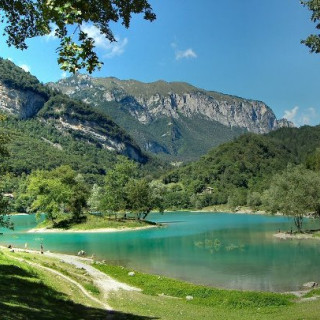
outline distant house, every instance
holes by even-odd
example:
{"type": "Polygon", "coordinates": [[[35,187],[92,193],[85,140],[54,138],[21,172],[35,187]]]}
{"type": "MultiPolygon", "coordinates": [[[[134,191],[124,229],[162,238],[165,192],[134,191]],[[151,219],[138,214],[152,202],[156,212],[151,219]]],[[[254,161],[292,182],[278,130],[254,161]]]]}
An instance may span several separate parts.
{"type": "Polygon", "coordinates": [[[4,192],[3,197],[5,197],[13,199],[14,197],[15,196],[11,193],[5,193],[4,192]]]}
{"type": "Polygon", "coordinates": [[[202,194],[212,194],[214,189],[215,188],[210,187],[206,187],[203,191],[202,194]]]}

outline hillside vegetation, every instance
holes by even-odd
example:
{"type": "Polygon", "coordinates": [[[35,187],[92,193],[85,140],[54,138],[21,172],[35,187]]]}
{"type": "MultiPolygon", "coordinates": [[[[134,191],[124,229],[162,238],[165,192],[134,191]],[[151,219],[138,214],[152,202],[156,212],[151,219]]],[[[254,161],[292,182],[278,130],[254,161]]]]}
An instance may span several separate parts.
{"type": "MultiPolygon", "coordinates": [[[[182,193],[185,199],[183,205],[187,207],[202,207],[223,204],[229,204],[231,208],[246,205],[253,207],[259,207],[262,203],[263,192],[270,187],[273,176],[285,170],[289,164],[296,165],[303,164],[307,167],[319,147],[320,135],[320,126],[312,127],[305,126],[301,128],[283,128],[267,135],[245,134],[231,142],[223,144],[212,150],[198,161],[174,170],[164,175],[163,181],[171,190],[175,190],[176,198],[180,200],[182,193]]],[[[172,202],[176,201],[174,196],[172,194],[172,202]]]]}
{"type": "MultiPolygon", "coordinates": [[[[1,111],[23,121],[32,119],[36,119],[41,122],[41,127],[45,130],[48,125],[47,131],[52,131],[52,127],[60,131],[60,135],[71,135],[74,140],[82,140],[89,144],[95,144],[99,147],[125,155],[139,162],[144,163],[148,161],[148,158],[129,135],[107,116],[80,101],[74,100],[67,96],[59,93],[42,84],[34,77],[21,69],[8,60],[0,59],[0,85],[2,88],[2,99],[0,110],[1,111]],[[35,101],[37,101],[37,105],[35,108],[35,101]]],[[[43,138],[39,135],[38,139],[43,138]]]]}

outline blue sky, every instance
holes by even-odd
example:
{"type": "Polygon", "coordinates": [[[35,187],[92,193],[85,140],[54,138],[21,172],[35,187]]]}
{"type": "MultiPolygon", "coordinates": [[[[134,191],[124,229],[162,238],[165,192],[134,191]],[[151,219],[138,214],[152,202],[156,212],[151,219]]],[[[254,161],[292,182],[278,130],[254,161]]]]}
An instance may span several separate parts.
{"type": "MultiPolygon", "coordinates": [[[[310,54],[307,48],[299,42],[309,34],[315,32],[315,26],[310,20],[310,12],[300,4],[300,0],[200,0],[196,2],[192,0],[149,0],[157,16],[157,20],[152,23],[143,20],[141,16],[134,17],[129,30],[116,23],[112,26],[119,43],[110,45],[90,24],[86,26],[87,32],[96,38],[97,51],[104,64],[103,68],[92,75],[101,77],[112,76],[122,79],[134,79],[146,82],[152,82],[160,79],[168,81],[184,81],[201,88],[264,101],[273,109],[279,119],[284,116],[298,125],[308,124],[313,125],[320,123],[320,54],[310,54]]],[[[0,56],[12,59],[16,64],[28,69],[43,82],[55,81],[66,75],[57,66],[55,50],[59,43],[53,36],[29,40],[29,50],[21,51],[6,47],[4,38],[0,39],[0,56]]]]}

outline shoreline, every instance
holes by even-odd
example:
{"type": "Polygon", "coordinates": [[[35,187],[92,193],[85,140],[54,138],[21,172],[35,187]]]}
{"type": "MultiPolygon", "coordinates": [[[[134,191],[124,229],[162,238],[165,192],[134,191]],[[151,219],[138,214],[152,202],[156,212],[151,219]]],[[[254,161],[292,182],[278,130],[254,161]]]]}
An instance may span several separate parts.
{"type": "Polygon", "coordinates": [[[275,215],[276,216],[282,216],[284,215],[280,213],[272,214],[265,211],[255,211],[247,207],[241,207],[237,210],[233,210],[229,208],[213,207],[209,207],[205,208],[197,210],[185,210],[189,212],[200,213],[207,213],[205,212],[212,213],[220,213],[239,214],[258,215],[262,215],[271,216],[275,215]]]}
{"type": "Polygon", "coordinates": [[[314,237],[313,234],[308,233],[292,234],[284,232],[280,232],[280,233],[273,234],[273,237],[277,238],[281,240],[316,240],[320,240],[320,237],[314,237]]]}
{"type": "MultiPolygon", "coordinates": [[[[95,260],[92,256],[80,256],[75,254],[55,252],[49,251],[45,251],[43,255],[52,258],[59,260],[63,260],[65,263],[74,264],[76,265],[76,261],[82,262],[90,265],[95,262],[99,264],[99,260],[95,260]]],[[[233,289],[214,286],[203,285],[191,282],[186,281],[176,278],[171,278],[180,282],[203,286],[210,288],[222,290],[234,290],[239,292],[246,291],[256,293],[260,292],[282,294],[292,294],[299,298],[300,297],[312,290],[313,289],[307,288],[302,288],[298,290],[286,291],[271,291],[249,290],[233,289]]],[[[41,252],[34,249],[26,249],[18,247],[13,247],[13,251],[28,253],[41,256],[41,252]]],[[[132,290],[137,290],[137,288],[134,288],[127,284],[117,280],[108,275],[106,276],[110,278],[119,285],[122,286],[122,285],[127,286],[132,290]]],[[[9,248],[3,245],[0,245],[0,250],[10,250],[9,248]]],[[[155,274],[149,273],[145,274],[156,276],[155,274]]],[[[141,270],[137,272],[142,272],[141,270]]]]}
{"type": "Polygon", "coordinates": [[[71,229],[51,228],[33,228],[25,232],[28,233],[108,233],[119,232],[134,231],[153,228],[158,228],[161,226],[157,225],[149,225],[147,226],[138,227],[130,228],[125,227],[119,228],[101,228],[84,230],[76,229],[71,229]]]}

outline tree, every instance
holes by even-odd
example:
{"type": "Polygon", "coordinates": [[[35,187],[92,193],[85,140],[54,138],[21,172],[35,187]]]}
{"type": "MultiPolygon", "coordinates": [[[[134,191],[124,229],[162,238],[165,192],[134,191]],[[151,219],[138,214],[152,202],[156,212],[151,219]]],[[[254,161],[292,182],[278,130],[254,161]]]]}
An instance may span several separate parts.
{"type": "Polygon", "coordinates": [[[283,173],[275,175],[271,183],[269,190],[266,191],[264,195],[264,204],[268,210],[274,213],[279,212],[291,216],[293,216],[295,225],[300,233],[302,229],[303,219],[304,215],[309,214],[316,216],[320,216],[320,174],[316,172],[306,169],[301,166],[289,166],[283,173]]]}
{"type": "Polygon", "coordinates": [[[164,201],[165,195],[167,191],[166,185],[165,185],[161,182],[157,180],[152,180],[149,185],[151,193],[152,202],[152,206],[154,210],[155,209],[159,210],[159,212],[163,212],[165,208],[164,205],[164,201]]]}
{"type": "Polygon", "coordinates": [[[57,50],[59,54],[58,62],[62,69],[73,73],[80,69],[85,68],[90,73],[96,69],[101,67],[101,63],[98,58],[94,50],[95,46],[94,39],[89,37],[83,30],[84,23],[91,23],[111,42],[116,41],[110,26],[111,23],[120,21],[127,28],[129,28],[132,14],[138,14],[143,13],[146,20],[153,21],[156,17],[150,5],[147,0],[94,0],[90,1],[84,0],[71,1],[59,0],[9,0],[5,1],[0,1],[0,21],[5,24],[4,34],[8,35],[7,44],[23,50],[27,48],[26,39],[53,34],[60,39],[60,45],[57,50]]]}
{"type": "Polygon", "coordinates": [[[90,211],[95,212],[99,211],[101,206],[102,188],[96,184],[94,184],[92,188],[90,196],[88,200],[88,205],[90,209],[90,211]]]}
{"type": "Polygon", "coordinates": [[[62,166],[50,171],[40,170],[35,172],[30,175],[27,190],[27,195],[33,199],[31,206],[31,211],[44,212],[47,214],[47,218],[54,222],[60,214],[71,213],[72,217],[76,222],[79,219],[83,212],[83,210],[86,206],[86,202],[88,197],[88,193],[83,181],[69,166],[62,166]]]}
{"type": "Polygon", "coordinates": [[[140,221],[140,218],[145,219],[150,212],[152,208],[152,200],[150,187],[148,182],[144,179],[139,180],[135,179],[135,180],[131,179],[127,184],[125,189],[127,197],[126,209],[131,212],[135,214],[140,221]]]}
{"type": "MultiPolygon", "coordinates": [[[[317,24],[316,25],[316,29],[320,30],[320,1],[318,0],[310,0],[306,1],[301,1],[301,2],[304,6],[308,7],[309,10],[312,11],[311,20],[312,21],[317,24]]],[[[307,39],[301,41],[301,43],[305,44],[306,46],[310,48],[310,52],[319,53],[320,53],[320,34],[312,34],[307,37],[307,39]]]]}
{"type": "Polygon", "coordinates": [[[122,156],[118,156],[118,161],[115,166],[107,171],[105,179],[105,183],[104,192],[101,203],[101,208],[105,211],[109,213],[114,213],[116,218],[117,212],[125,211],[127,207],[127,195],[125,191],[125,187],[130,180],[134,178],[137,172],[137,164],[130,160],[122,156]]]}
{"type": "Polygon", "coordinates": [[[315,171],[319,171],[320,173],[320,148],[317,148],[312,154],[307,157],[306,162],[306,166],[307,168],[315,171]]]}
{"type": "MultiPolygon", "coordinates": [[[[0,192],[0,227],[3,227],[13,229],[13,225],[10,221],[10,219],[6,214],[8,210],[8,202],[0,192]]],[[[9,139],[6,135],[2,134],[0,134],[0,159],[9,156],[9,153],[6,144],[8,143],[9,139]]],[[[2,115],[0,115],[0,121],[2,121],[6,118],[2,115]]]]}

